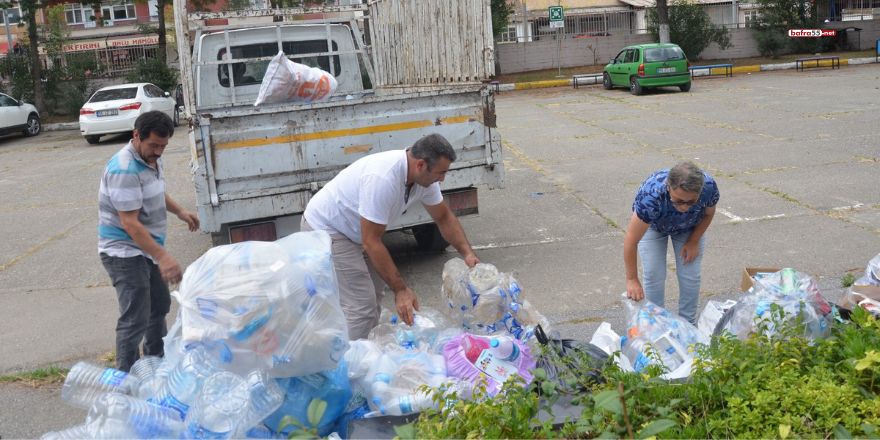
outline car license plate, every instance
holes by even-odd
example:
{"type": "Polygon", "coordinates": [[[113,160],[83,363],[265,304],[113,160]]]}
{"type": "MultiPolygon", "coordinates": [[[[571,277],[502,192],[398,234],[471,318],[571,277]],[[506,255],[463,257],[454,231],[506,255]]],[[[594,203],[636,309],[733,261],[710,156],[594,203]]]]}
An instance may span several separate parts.
{"type": "Polygon", "coordinates": [[[96,114],[98,117],[109,116],[118,115],[118,109],[111,109],[113,110],[109,110],[97,111],[96,114]]]}
{"type": "Polygon", "coordinates": [[[676,68],[674,67],[668,67],[666,68],[658,68],[658,73],[662,74],[663,73],[672,73],[676,71],[676,68]]]}

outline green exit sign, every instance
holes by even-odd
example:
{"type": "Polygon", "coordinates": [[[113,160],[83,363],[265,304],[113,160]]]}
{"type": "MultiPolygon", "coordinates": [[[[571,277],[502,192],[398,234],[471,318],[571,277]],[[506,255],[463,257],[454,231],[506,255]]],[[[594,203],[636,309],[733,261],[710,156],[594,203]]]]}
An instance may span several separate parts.
{"type": "Polygon", "coordinates": [[[554,7],[549,7],[549,20],[552,21],[563,21],[563,7],[559,6],[552,6],[554,7]]]}

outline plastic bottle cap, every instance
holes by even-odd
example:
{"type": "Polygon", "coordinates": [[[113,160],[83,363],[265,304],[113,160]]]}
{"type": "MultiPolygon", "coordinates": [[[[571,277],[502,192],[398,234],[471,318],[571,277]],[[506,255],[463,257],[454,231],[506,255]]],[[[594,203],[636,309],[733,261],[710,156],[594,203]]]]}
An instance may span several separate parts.
{"type": "Polygon", "coordinates": [[[379,405],[381,402],[383,400],[379,397],[377,396],[372,399],[374,400],[372,400],[375,405],[379,405]]]}
{"type": "Polygon", "coordinates": [[[498,339],[494,338],[490,341],[490,345],[493,347],[498,347],[499,343],[498,339]]]}
{"type": "Polygon", "coordinates": [[[381,407],[380,405],[380,412],[383,414],[387,414],[386,408],[383,404],[381,407]]]}
{"type": "Polygon", "coordinates": [[[395,314],[395,316],[392,316],[391,322],[392,324],[396,324],[398,320],[398,318],[395,314]]]}

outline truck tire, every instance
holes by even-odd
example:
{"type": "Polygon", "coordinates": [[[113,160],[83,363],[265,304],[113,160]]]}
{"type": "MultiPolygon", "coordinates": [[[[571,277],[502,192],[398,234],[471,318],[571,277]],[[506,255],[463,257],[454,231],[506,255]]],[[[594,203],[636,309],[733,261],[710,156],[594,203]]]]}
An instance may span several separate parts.
{"type": "Polygon", "coordinates": [[[433,223],[429,224],[416,226],[412,228],[413,234],[418,244],[420,250],[425,251],[440,251],[446,249],[450,244],[443,238],[438,226],[433,223]]]}

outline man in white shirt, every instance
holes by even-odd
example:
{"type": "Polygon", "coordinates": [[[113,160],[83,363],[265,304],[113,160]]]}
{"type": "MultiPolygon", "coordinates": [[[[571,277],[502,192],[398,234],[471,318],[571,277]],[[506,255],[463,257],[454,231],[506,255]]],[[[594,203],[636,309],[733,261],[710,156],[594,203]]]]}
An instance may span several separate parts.
{"type": "Polygon", "coordinates": [[[378,324],[385,284],[394,292],[398,315],[409,325],[413,325],[413,309],[419,311],[416,295],[406,284],[393,262],[389,252],[382,242],[382,237],[388,225],[393,225],[410,205],[421,202],[438,227],[444,239],[457,249],[470,268],[480,262],[467,240],[459,221],[444,202],[439,187],[456,156],[453,147],[442,135],[434,134],[420,138],[411,148],[373,154],[356,161],[341,172],[313,197],[306,208],[301,225],[302,231],[321,230],[331,234],[333,259],[339,287],[340,300],[349,328],[349,335],[352,340],[366,338],[372,328],[378,324]]]}

